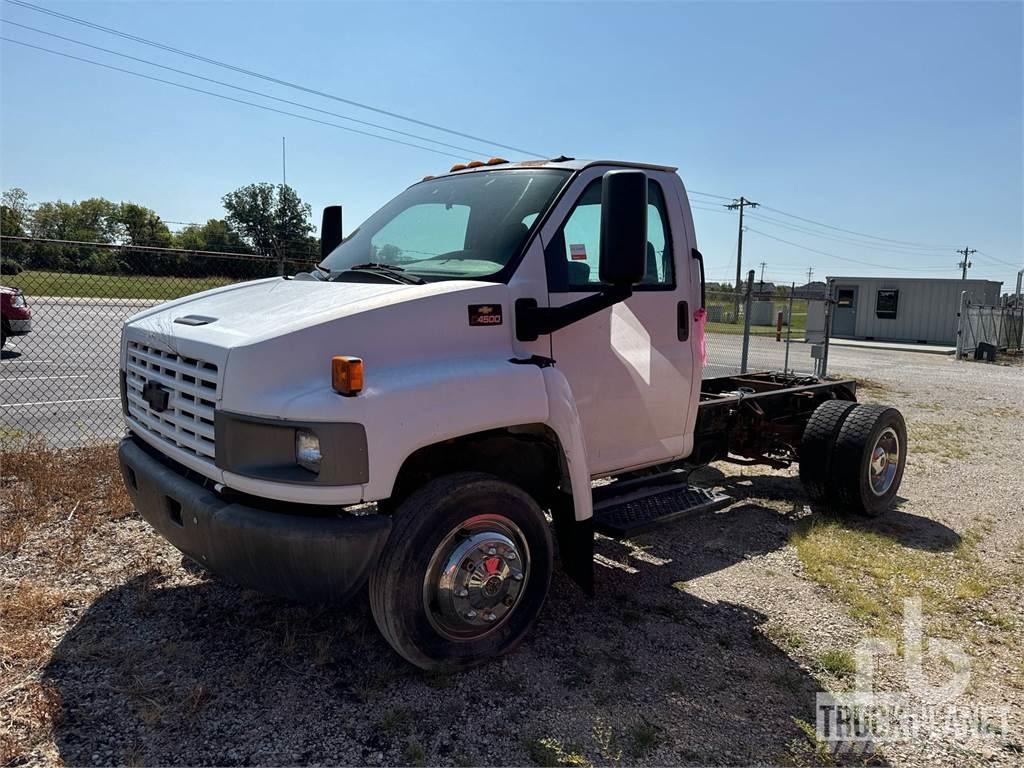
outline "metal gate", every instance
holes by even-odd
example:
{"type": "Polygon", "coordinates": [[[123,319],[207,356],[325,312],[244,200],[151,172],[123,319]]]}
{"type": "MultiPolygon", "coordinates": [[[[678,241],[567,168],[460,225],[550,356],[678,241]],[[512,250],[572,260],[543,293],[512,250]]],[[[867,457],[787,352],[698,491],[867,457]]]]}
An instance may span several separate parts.
{"type": "Polygon", "coordinates": [[[958,322],[956,353],[957,359],[975,354],[981,344],[989,344],[998,351],[1020,352],[1024,341],[1024,306],[996,306],[972,304],[966,291],[961,294],[961,301],[958,322]]]}

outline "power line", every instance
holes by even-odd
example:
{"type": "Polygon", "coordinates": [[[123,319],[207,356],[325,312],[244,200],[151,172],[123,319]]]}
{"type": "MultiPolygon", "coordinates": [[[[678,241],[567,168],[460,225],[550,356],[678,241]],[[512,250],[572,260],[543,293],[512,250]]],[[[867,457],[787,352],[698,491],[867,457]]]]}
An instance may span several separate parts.
{"type": "Polygon", "coordinates": [[[840,256],[806,246],[771,235],[752,228],[746,227],[747,231],[811,252],[838,260],[866,266],[870,266],[885,269],[894,269],[898,271],[936,271],[948,269],[946,267],[922,267],[918,268],[900,267],[896,267],[858,260],[840,256]]]}
{"type": "Polygon", "coordinates": [[[766,205],[762,206],[767,210],[812,224],[830,229],[876,240],[908,246],[915,246],[925,248],[943,249],[943,246],[925,244],[908,241],[904,241],[881,237],[838,227],[813,220],[793,214],[766,205]]]}
{"type": "Polygon", "coordinates": [[[975,254],[994,262],[1016,269],[1020,269],[1024,264],[1014,264],[989,255],[983,251],[975,250],[975,254]]]}
{"type": "Polygon", "coordinates": [[[549,157],[545,154],[531,152],[512,146],[459,131],[353,100],[307,87],[194,53],[72,16],[19,0],[6,0],[8,3],[136,42],[237,72],[255,78],[368,110],[376,113],[475,141],[539,158],[549,157]]]}
{"type": "Polygon", "coordinates": [[[433,148],[357,129],[248,101],[145,74],[32,44],[6,37],[0,35],[0,40],[97,66],[141,78],[174,86],[186,90],[196,92],[263,110],[297,118],[354,133],[443,155],[462,160],[461,156],[433,148]]]}
{"type": "Polygon", "coordinates": [[[478,150],[451,144],[424,136],[395,129],[379,124],[355,118],[306,104],[282,98],[260,91],[247,88],[180,69],[161,64],[151,60],[134,56],[27,25],[5,19],[0,19],[4,23],[85,47],[204,81],[282,103],[321,113],[366,126],[383,130],[400,135],[466,152],[473,156],[484,153],[478,150]]]}
{"type": "Polygon", "coordinates": [[[687,189],[688,194],[702,196],[722,200],[731,201],[733,198],[726,196],[710,193],[700,191],[692,189],[687,189]]]}
{"type": "Polygon", "coordinates": [[[750,214],[754,219],[793,231],[811,235],[822,239],[869,248],[876,251],[902,254],[924,255],[929,252],[937,253],[948,253],[949,248],[927,248],[927,249],[888,245],[883,246],[879,243],[826,234],[804,226],[787,222],[760,214],[750,214]]]}

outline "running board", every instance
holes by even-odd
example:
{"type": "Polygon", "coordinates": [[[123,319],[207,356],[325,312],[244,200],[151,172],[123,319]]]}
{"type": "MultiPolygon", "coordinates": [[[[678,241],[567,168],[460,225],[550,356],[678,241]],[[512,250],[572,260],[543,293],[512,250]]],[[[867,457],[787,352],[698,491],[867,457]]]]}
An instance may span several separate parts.
{"type": "Polygon", "coordinates": [[[720,509],[730,504],[733,500],[728,496],[719,492],[684,484],[679,484],[668,488],[662,487],[647,488],[639,487],[634,491],[614,496],[601,501],[594,501],[594,530],[612,538],[627,538],[663,524],[674,521],[685,515],[720,509]]]}

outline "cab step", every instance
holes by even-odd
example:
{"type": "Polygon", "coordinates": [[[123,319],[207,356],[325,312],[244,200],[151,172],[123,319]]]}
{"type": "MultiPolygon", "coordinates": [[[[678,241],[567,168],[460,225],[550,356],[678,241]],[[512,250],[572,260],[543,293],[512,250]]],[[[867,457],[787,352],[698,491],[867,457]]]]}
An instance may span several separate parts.
{"type": "Polygon", "coordinates": [[[594,530],[612,538],[627,538],[686,515],[723,508],[732,502],[732,498],[720,492],[682,483],[667,487],[656,484],[652,487],[636,486],[636,489],[601,499],[595,498],[594,509],[594,530]]]}

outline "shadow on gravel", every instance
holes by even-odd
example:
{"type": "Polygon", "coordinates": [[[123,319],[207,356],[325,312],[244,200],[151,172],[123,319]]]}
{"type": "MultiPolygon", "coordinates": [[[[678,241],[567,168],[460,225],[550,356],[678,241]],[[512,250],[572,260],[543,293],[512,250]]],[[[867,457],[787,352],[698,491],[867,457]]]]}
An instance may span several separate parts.
{"type": "Polygon", "coordinates": [[[598,541],[597,597],[587,599],[557,569],[550,597],[535,630],[515,654],[462,674],[426,674],[399,660],[377,633],[365,597],[344,608],[305,606],[271,598],[212,579],[187,586],[162,586],[156,572],[143,575],[96,600],[56,649],[44,676],[61,690],[64,711],[54,737],[65,764],[479,764],[568,764],[580,757],[597,764],[737,764],[789,762],[795,744],[810,749],[793,718],[814,724],[815,680],[759,629],[766,617],[756,611],[726,602],[708,602],[689,592],[685,581],[784,545],[790,521],[774,510],[746,502],[725,512],[701,514],[629,543],[598,541]]]}
{"type": "MultiPolygon", "coordinates": [[[[836,518],[821,510],[814,512],[817,519],[839,519],[845,527],[855,530],[870,532],[889,538],[905,547],[936,552],[953,550],[961,543],[961,536],[954,530],[939,522],[902,511],[900,507],[908,500],[897,494],[895,507],[876,518],[848,516],[836,518]]],[[[771,474],[724,475],[714,466],[706,466],[692,473],[691,480],[695,485],[721,488],[738,502],[753,495],[760,499],[784,500],[793,503],[793,513],[801,512],[806,500],[802,486],[797,477],[771,474]]]]}

